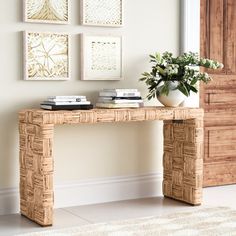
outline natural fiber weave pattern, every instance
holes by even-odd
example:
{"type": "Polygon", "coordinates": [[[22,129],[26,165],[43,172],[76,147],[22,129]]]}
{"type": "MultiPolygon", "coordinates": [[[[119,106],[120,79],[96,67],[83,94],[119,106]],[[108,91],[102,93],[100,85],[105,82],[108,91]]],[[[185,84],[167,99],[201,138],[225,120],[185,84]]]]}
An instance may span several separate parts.
{"type": "Polygon", "coordinates": [[[164,171],[163,192],[165,196],[169,197],[190,203],[194,205],[201,204],[202,196],[203,168],[203,121],[201,120],[191,119],[193,120],[179,121],[164,121],[164,154],[163,163],[164,171]]]}
{"type": "Polygon", "coordinates": [[[59,111],[32,110],[24,110],[19,113],[19,118],[20,122],[34,124],[68,124],[89,123],[112,122],[126,122],[131,121],[172,120],[200,119],[202,119],[203,115],[203,110],[196,108],[177,108],[155,107],[144,107],[146,108],[130,109],[95,109],[91,110],[59,111]]]}
{"type": "Polygon", "coordinates": [[[54,125],[47,124],[42,126],[24,123],[19,123],[20,139],[20,209],[22,214],[42,225],[51,225],[53,216],[53,155],[52,151],[53,145],[53,135],[54,125]]]}
{"type": "Polygon", "coordinates": [[[202,128],[203,110],[195,108],[175,108],[153,107],[147,107],[136,109],[96,109],[84,111],[55,111],[33,110],[24,110],[19,113],[20,154],[20,203],[21,213],[25,216],[43,226],[52,225],[53,221],[53,139],[54,125],[61,124],[71,124],[88,123],[111,122],[145,121],[154,120],[166,120],[164,130],[164,178],[163,187],[164,195],[193,204],[201,204],[202,174],[202,152],[203,132],[202,128]],[[178,122],[173,122],[174,119],[178,122]]]}

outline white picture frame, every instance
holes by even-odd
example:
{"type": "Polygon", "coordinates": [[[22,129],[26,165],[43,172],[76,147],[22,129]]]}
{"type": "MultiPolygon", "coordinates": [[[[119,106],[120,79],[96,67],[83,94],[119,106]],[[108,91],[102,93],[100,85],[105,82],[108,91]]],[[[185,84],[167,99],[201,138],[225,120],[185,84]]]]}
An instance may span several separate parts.
{"type": "Polygon", "coordinates": [[[123,0],[80,0],[81,10],[81,24],[87,26],[93,26],[114,27],[122,27],[124,19],[123,14],[124,16],[124,11],[123,0]]]}
{"type": "Polygon", "coordinates": [[[85,35],[81,34],[81,80],[123,80],[123,58],[122,41],[123,41],[121,36],[93,35],[85,35]]]}
{"type": "Polygon", "coordinates": [[[70,80],[70,35],[67,33],[45,32],[39,32],[25,31],[23,35],[24,39],[24,80],[33,81],[49,81],[70,80]]]}
{"type": "Polygon", "coordinates": [[[23,0],[23,17],[25,22],[34,23],[38,23],[57,24],[69,24],[70,22],[70,0],[23,0]],[[43,4],[48,4],[44,7],[43,4]],[[49,15],[48,12],[52,12],[49,15]],[[46,11],[46,13],[44,12],[42,11],[46,11]]]}

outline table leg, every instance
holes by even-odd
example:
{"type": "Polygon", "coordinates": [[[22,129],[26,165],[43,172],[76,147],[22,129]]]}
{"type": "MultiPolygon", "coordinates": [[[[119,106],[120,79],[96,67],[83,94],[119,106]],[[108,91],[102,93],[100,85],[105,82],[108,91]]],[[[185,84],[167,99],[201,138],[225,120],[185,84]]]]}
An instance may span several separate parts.
{"type": "Polygon", "coordinates": [[[54,199],[53,194],[53,155],[52,151],[53,145],[53,137],[54,125],[37,125],[25,123],[19,123],[20,145],[20,210],[22,215],[43,226],[48,226],[53,224],[53,203],[54,199]]]}
{"type": "Polygon", "coordinates": [[[190,120],[168,121],[164,121],[164,150],[163,165],[164,169],[163,192],[164,196],[186,202],[193,205],[200,205],[202,201],[202,193],[203,171],[203,120],[192,119],[190,120]]]}

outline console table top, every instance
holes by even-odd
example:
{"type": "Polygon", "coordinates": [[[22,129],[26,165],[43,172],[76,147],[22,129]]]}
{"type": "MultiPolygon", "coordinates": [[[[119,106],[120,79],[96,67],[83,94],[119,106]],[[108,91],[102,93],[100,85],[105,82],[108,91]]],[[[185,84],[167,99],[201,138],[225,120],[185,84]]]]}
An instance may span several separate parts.
{"type": "Polygon", "coordinates": [[[135,108],[107,109],[100,109],[98,108],[90,110],[75,110],[69,111],[63,110],[55,111],[51,111],[40,109],[24,109],[19,112],[19,121],[23,123],[39,124],[66,124],[89,123],[114,122],[144,121],[159,120],[177,120],[198,119],[202,119],[204,114],[203,109],[199,108],[192,108],[180,107],[174,108],[149,106],[151,107],[135,108]]]}

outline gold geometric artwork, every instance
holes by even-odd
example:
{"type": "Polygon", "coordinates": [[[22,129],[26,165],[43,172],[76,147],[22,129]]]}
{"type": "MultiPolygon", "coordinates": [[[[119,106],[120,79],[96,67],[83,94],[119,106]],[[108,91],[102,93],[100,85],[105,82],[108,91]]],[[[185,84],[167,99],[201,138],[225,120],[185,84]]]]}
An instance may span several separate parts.
{"type": "Polygon", "coordinates": [[[25,80],[69,80],[69,34],[31,32],[26,32],[25,35],[25,80]]]}
{"type": "Polygon", "coordinates": [[[25,0],[25,21],[30,22],[51,23],[67,24],[68,22],[68,9],[69,5],[68,0],[25,0]]]}

